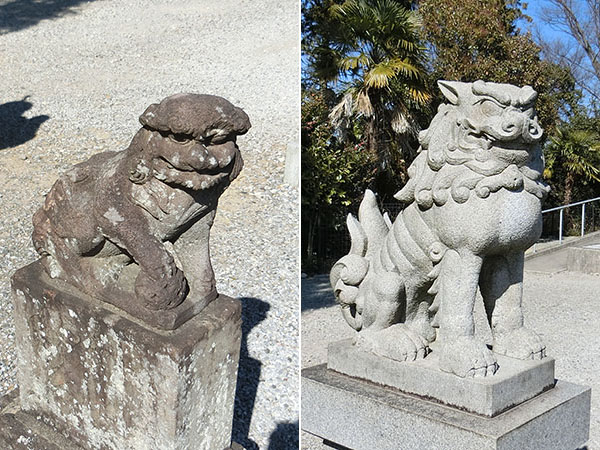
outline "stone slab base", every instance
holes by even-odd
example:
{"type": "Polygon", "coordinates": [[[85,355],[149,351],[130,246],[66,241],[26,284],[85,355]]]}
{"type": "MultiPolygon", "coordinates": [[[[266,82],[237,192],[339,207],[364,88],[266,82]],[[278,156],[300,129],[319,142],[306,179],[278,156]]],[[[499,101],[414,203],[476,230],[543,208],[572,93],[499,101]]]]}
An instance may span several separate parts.
{"type": "Polygon", "coordinates": [[[327,370],[326,364],[302,370],[302,429],[323,439],[354,450],[396,450],[400,448],[415,450],[573,450],[583,445],[588,440],[589,430],[591,389],[559,380],[554,388],[495,417],[490,418],[466,412],[371,383],[327,370]]]}
{"type": "MultiPolygon", "coordinates": [[[[18,388],[6,396],[0,398],[0,448],[3,450],[82,450],[82,447],[76,445],[57,432],[51,427],[27,413],[21,411],[18,398],[18,388]]],[[[234,442],[231,446],[224,450],[245,450],[242,446],[234,442]]]]}
{"type": "Polygon", "coordinates": [[[49,426],[38,420],[33,416],[23,412],[20,408],[18,395],[19,391],[16,389],[9,394],[0,398],[0,448],[8,450],[79,450],[82,448],[74,444],[49,426]]]}
{"type": "Polygon", "coordinates": [[[580,247],[573,247],[569,248],[567,259],[567,268],[569,271],[573,271],[593,274],[600,273],[600,244],[597,244],[580,247]]]}
{"type": "MultiPolygon", "coordinates": [[[[221,295],[200,313],[173,331],[154,329],[112,306],[95,300],[45,276],[35,263],[18,271],[13,279],[13,291],[18,380],[20,390],[18,410],[12,418],[34,418],[83,449],[150,449],[173,450],[199,448],[223,449],[230,445],[235,391],[241,339],[241,306],[240,301],[221,295]]],[[[4,427],[0,431],[6,441],[4,427]]]]}
{"type": "Polygon", "coordinates": [[[438,358],[435,350],[422,360],[411,362],[399,362],[363,351],[352,343],[352,338],[330,344],[328,350],[328,369],[379,384],[396,388],[404,392],[436,400],[442,403],[479,414],[492,417],[549,389],[554,386],[554,358],[546,358],[536,361],[522,361],[496,354],[499,368],[494,376],[474,378],[463,378],[441,371],[438,367],[438,358]]]}

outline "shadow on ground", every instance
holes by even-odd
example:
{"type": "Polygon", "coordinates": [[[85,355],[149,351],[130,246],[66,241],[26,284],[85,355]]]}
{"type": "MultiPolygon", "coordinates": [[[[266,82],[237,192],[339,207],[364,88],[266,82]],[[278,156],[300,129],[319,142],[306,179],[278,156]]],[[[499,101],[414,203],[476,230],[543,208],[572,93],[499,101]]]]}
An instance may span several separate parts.
{"type": "Polygon", "coordinates": [[[42,123],[50,118],[46,115],[41,115],[30,118],[24,117],[23,114],[33,106],[31,102],[27,101],[28,95],[21,100],[9,102],[0,105],[0,150],[17,146],[33,139],[42,123]]]}
{"type": "Polygon", "coordinates": [[[240,299],[242,303],[242,337],[240,357],[235,398],[232,437],[233,441],[240,444],[247,450],[259,450],[258,445],[248,437],[262,366],[262,362],[249,356],[247,341],[249,332],[257,325],[265,319],[270,307],[268,303],[256,298],[245,297],[240,299]]]}
{"type": "Polygon", "coordinates": [[[335,298],[329,281],[329,275],[323,274],[307,278],[301,279],[301,310],[304,311],[322,308],[332,306],[336,304],[335,298]]]}
{"type": "Polygon", "coordinates": [[[267,450],[297,450],[299,447],[299,423],[298,421],[291,423],[289,422],[279,423],[273,432],[270,437],[269,445],[267,450]]]}
{"type": "MultiPolygon", "coordinates": [[[[265,319],[270,308],[269,303],[256,298],[246,297],[240,299],[242,303],[242,338],[234,410],[232,437],[232,441],[242,445],[247,450],[259,450],[258,444],[249,438],[249,432],[252,416],[254,410],[257,391],[261,376],[262,362],[249,355],[247,340],[249,332],[257,325],[265,319]]],[[[275,430],[271,433],[268,450],[290,450],[299,448],[299,426],[298,422],[291,423],[285,422],[278,424],[275,430]]]]}
{"type": "Polygon", "coordinates": [[[21,30],[36,25],[42,20],[56,18],[76,13],[71,9],[81,4],[90,2],[88,0],[16,0],[4,1],[0,0],[0,35],[21,30]]]}

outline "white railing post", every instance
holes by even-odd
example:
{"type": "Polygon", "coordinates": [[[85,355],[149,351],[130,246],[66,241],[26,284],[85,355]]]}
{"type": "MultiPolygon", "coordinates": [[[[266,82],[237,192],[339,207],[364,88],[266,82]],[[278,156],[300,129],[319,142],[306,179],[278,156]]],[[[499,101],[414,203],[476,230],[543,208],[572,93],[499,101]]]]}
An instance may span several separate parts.
{"type": "MultiPolygon", "coordinates": [[[[559,245],[562,244],[563,238],[563,233],[564,211],[566,208],[573,207],[581,205],[582,209],[581,230],[581,236],[583,237],[585,233],[585,218],[586,204],[598,201],[600,201],[600,196],[595,198],[586,200],[566,205],[550,208],[542,211],[542,214],[559,211],[559,245]]],[[[592,219],[594,219],[594,215],[592,215],[592,219]]]]}
{"type": "Polygon", "coordinates": [[[563,230],[563,213],[564,209],[560,209],[559,216],[559,244],[562,244],[563,230]]]}

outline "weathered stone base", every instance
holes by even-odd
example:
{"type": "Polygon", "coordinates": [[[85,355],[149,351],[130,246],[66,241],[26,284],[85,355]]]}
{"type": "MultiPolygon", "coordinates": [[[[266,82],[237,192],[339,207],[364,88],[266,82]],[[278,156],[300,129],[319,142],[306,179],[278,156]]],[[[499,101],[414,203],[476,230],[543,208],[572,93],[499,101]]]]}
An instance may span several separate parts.
{"type": "Polygon", "coordinates": [[[241,338],[241,306],[239,301],[221,295],[200,313],[172,332],[152,329],[118,309],[82,294],[57,281],[48,279],[35,263],[18,271],[13,280],[18,376],[20,391],[18,409],[2,417],[3,424],[11,423],[11,433],[4,425],[0,430],[5,442],[21,432],[19,423],[42,439],[48,439],[49,434],[43,425],[67,439],[72,445],[87,449],[189,449],[193,448],[224,449],[230,445],[235,390],[241,338]]]}
{"type": "Polygon", "coordinates": [[[81,448],[74,444],[47,425],[19,409],[18,389],[13,391],[7,396],[0,399],[4,405],[0,410],[0,448],[9,450],[81,450],[81,448]]]}
{"type": "Polygon", "coordinates": [[[524,450],[574,450],[588,441],[589,431],[591,389],[559,380],[554,388],[495,417],[491,418],[466,412],[371,383],[327,370],[326,364],[302,370],[302,429],[336,444],[356,450],[395,450],[400,448],[415,450],[524,450]]]}
{"type": "Polygon", "coordinates": [[[330,344],[328,350],[328,369],[379,384],[396,388],[403,392],[433,399],[442,403],[479,414],[492,417],[553,387],[555,382],[554,375],[554,358],[546,358],[536,361],[522,361],[496,354],[499,368],[494,376],[474,378],[463,378],[441,371],[438,366],[438,358],[435,350],[424,359],[412,362],[400,362],[378,356],[362,350],[352,343],[352,338],[330,344]]]}
{"type": "MultiPolygon", "coordinates": [[[[0,399],[0,448],[3,450],[82,450],[82,447],[76,445],[50,427],[31,415],[20,410],[18,395],[18,388],[6,396],[0,399]]],[[[224,450],[245,450],[242,446],[234,442],[224,450]]]]}

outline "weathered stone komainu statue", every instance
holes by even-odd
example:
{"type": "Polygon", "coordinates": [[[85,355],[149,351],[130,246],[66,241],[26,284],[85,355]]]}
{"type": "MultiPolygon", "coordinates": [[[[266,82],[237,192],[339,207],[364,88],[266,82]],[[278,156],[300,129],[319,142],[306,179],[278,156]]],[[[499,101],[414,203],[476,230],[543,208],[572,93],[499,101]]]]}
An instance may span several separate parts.
{"type": "Polygon", "coordinates": [[[338,261],[331,271],[331,282],[347,322],[358,331],[356,345],[375,354],[400,361],[425,358],[435,340],[441,370],[463,377],[493,375],[499,366],[493,352],[521,359],[542,359],[546,348],[536,333],[523,326],[522,291],[524,251],[539,238],[541,231],[541,201],[550,189],[541,179],[544,163],[539,143],[543,131],[538,123],[534,106],[537,95],[533,88],[482,82],[467,83],[440,81],[439,87],[449,103],[441,105],[429,128],[420,133],[420,152],[409,169],[409,182],[395,197],[407,205],[393,223],[380,213],[373,192],[367,191],[360,207],[358,221],[349,214],[348,223],[352,244],[349,254],[338,261]],[[493,336],[493,351],[475,337],[473,311],[479,285],[493,336]]]}
{"type": "Polygon", "coordinates": [[[50,277],[61,279],[92,296],[111,303],[137,316],[152,320],[152,311],[160,313],[178,307],[188,295],[194,303],[194,313],[199,311],[217,296],[209,252],[209,234],[216,210],[218,198],[241,170],[243,163],[235,138],[249,131],[250,123],[245,113],[221,97],[195,94],[177,94],[149,106],[140,118],[142,126],[125,151],[100,153],[75,166],[57,181],[47,196],[44,206],[34,215],[33,242],[50,277]]]}

